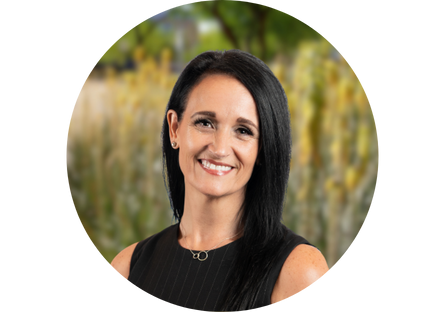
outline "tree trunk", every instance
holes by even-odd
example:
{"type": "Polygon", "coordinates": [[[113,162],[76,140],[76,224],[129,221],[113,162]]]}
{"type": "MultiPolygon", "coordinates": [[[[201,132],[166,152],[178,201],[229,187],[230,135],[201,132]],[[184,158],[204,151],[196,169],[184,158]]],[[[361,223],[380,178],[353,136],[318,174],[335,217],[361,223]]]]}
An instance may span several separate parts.
{"type": "Polygon", "coordinates": [[[218,8],[218,1],[214,1],[212,6],[212,10],[211,11],[213,15],[219,22],[221,26],[224,33],[232,44],[233,44],[235,48],[239,48],[239,42],[234,33],[227,24],[224,20],[218,8]]]}
{"type": "Polygon", "coordinates": [[[255,10],[256,16],[258,19],[259,24],[258,33],[258,38],[260,47],[260,51],[259,58],[264,61],[265,61],[267,47],[266,46],[265,36],[266,28],[266,23],[267,15],[270,11],[265,8],[260,6],[254,6],[255,10]]]}

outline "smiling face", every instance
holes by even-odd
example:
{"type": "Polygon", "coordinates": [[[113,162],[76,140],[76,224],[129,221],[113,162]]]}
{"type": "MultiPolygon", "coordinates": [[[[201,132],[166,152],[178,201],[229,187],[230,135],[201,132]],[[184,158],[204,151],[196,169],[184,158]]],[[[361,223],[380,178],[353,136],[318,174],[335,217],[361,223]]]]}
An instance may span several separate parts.
{"type": "Polygon", "coordinates": [[[179,149],[179,164],[185,180],[185,186],[186,192],[195,190],[209,196],[219,197],[239,193],[244,193],[245,187],[251,176],[258,154],[260,133],[258,116],[255,102],[248,90],[237,79],[224,75],[212,75],[203,79],[190,93],[186,107],[180,122],[175,111],[170,110],[167,115],[170,131],[170,138],[172,142],[176,142],[179,149]]]}

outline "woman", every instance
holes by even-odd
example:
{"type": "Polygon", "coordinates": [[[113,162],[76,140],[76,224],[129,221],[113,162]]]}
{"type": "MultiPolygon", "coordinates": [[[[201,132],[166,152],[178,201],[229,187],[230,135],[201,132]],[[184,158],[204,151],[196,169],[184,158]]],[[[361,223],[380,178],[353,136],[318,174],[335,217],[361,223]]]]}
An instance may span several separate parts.
{"type": "Polygon", "coordinates": [[[235,49],[224,52],[205,52],[190,62],[179,77],[167,106],[162,135],[165,181],[174,215],[179,222],[159,233],[126,248],[112,261],[113,267],[140,288],[166,301],[190,308],[205,310],[245,310],[277,302],[302,290],[323,275],[328,269],[325,259],[317,249],[282,225],[281,218],[290,167],[291,139],[289,113],[285,94],[278,80],[264,63],[250,54],[235,49]]]}

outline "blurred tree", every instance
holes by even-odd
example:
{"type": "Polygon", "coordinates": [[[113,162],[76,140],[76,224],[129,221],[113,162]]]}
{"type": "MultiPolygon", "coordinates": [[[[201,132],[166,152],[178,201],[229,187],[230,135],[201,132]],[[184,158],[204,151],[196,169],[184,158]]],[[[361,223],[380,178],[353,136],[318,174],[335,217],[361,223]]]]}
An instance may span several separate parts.
{"type": "Polygon", "coordinates": [[[155,28],[156,27],[156,23],[149,21],[151,20],[146,20],[135,27],[131,30],[135,33],[136,44],[139,46],[143,45],[145,40],[152,32],[155,28]]]}
{"type": "Polygon", "coordinates": [[[323,40],[323,38],[313,29],[293,17],[282,12],[269,7],[240,1],[229,1],[220,0],[195,3],[191,5],[193,10],[194,15],[196,15],[217,20],[221,27],[221,30],[234,47],[253,54],[265,61],[269,60],[279,52],[289,55],[293,52],[300,41],[309,39],[316,40],[323,40]]]}
{"type": "Polygon", "coordinates": [[[132,62],[136,50],[142,48],[143,55],[158,56],[164,48],[173,49],[174,41],[174,29],[167,24],[168,20],[168,14],[160,14],[137,25],[118,40],[103,56],[98,63],[99,66],[107,65],[111,65],[117,69],[133,69],[133,64],[129,64],[132,62]]]}
{"type": "Polygon", "coordinates": [[[310,40],[325,40],[319,34],[310,27],[289,15],[269,7],[246,2],[217,0],[219,1],[204,1],[178,7],[159,14],[139,24],[119,39],[104,55],[99,62],[99,66],[106,64],[113,65],[117,68],[132,69],[135,65],[131,62],[136,48],[143,47],[146,55],[157,56],[163,49],[168,48],[178,54],[174,57],[180,64],[176,66],[181,68],[188,58],[193,57],[190,53],[199,54],[205,48],[218,46],[219,50],[237,48],[253,54],[265,61],[270,61],[278,54],[292,58],[296,47],[301,41],[310,40]],[[197,24],[203,21],[216,21],[222,32],[213,32],[211,36],[201,36],[198,43],[197,24]]]}

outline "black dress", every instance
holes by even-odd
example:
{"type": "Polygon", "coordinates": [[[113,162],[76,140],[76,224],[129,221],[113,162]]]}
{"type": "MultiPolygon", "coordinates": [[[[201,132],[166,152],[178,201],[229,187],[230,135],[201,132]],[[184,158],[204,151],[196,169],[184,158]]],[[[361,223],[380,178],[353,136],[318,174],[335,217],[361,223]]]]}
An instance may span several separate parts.
{"type": "MultiPolygon", "coordinates": [[[[191,251],[180,246],[177,239],[178,235],[179,225],[175,224],[156,234],[138,243],[132,255],[128,280],[145,291],[165,301],[181,306],[193,309],[212,311],[217,311],[221,308],[226,290],[231,286],[231,282],[228,278],[233,268],[232,264],[241,244],[243,237],[228,244],[208,252],[208,258],[204,261],[194,260],[191,251]]],[[[309,244],[306,240],[286,228],[285,249],[280,255],[261,290],[262,295],[256,302],[255,307],[261,307],[269,304],[273,288],[283,265],[291,251],[299,244],[309,244]]],[[[205,254],[201,254],[201,258],[205,258],[205,254]]]]}

